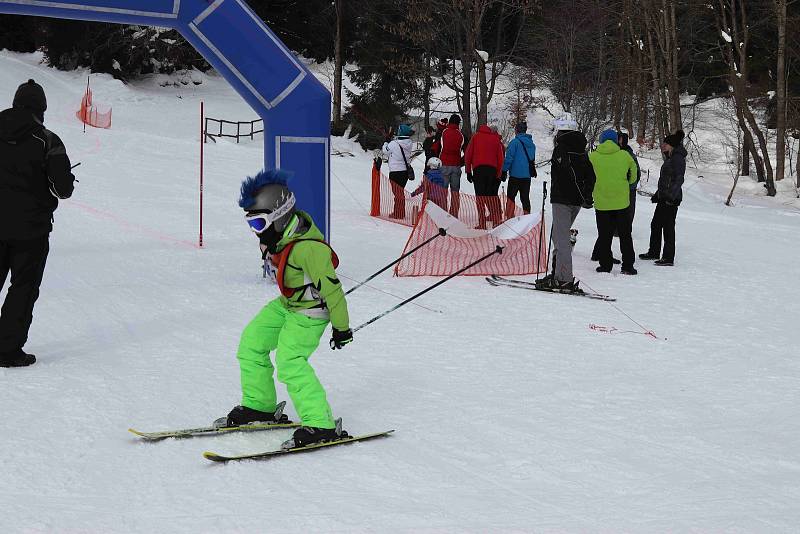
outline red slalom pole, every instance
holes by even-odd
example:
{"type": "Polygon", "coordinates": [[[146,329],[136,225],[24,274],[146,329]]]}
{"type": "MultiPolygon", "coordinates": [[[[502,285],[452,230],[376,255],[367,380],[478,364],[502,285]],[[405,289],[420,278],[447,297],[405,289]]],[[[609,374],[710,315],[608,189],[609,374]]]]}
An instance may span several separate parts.
{"type": "Polygon", "coordinates": [[[199,188],[199,247],[203,248],[203,188],[204,154],[204,103],[201,99],[200,106],[200,165],[199,188]]]}

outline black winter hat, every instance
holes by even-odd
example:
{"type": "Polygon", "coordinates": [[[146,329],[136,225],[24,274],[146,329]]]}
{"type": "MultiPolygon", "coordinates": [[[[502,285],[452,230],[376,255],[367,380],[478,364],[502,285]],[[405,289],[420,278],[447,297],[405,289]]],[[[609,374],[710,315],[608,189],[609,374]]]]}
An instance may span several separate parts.
{"type": "Polygon", "coordinates": [[[676,131],[676,132],[665,137],[664,142],[674,148],[681,146],[683,140],[685,136],[684,132],[681,130],[676,131]]]}
{"type": "Polygon", "coordinates": [[[460,115],[456,114],[452,114],[449,120],[449,124],[453,124],[460,125],[461,121],[460,115]]]}
{"type": "Polygon", "coordinates": [[[629,134],[625,132],[620,132],[618,133],[618,137],[619,145],[622,146],[627,146],[629,143],[629,134]]]}
{"type": "Polygon", "coordinates": [[[32,79],[29,79],[27,82],[20,85],[17,90],[14,97],[12,106],[16,108],[24,108],[38,114],[43,114],[47,108],[47,103],[45,94],[43,88],[32,79]]]}

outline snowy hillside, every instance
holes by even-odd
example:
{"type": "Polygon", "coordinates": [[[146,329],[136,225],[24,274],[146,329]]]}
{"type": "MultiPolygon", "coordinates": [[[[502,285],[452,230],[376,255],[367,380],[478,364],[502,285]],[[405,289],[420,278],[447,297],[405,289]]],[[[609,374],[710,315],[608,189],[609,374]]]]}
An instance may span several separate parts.
{"type": "MultiPolygon", "coordinates": [[[[800,521],[800,395],[798,246],[800,212],[792,207],[761,209],[758,201],[727,209],[699,177],[708,173],[689,168],[678,218],[676,267],[662,268],[638,261],[639,276],[599,275],[589,258],[596,233],[593,212],[583,212],[577,221],[576,274],[588,288],[618,297],[616,304],[488,286],[481,278],[457,278],[362,331],[345,350],[332,352],[323,344],[312,359],[335,413],[352,433],[397,429],[391,438],[266,461],[219,465],[203,460],[202,451],[253,452],[277,447],[289,431],[142,444],[125,429],[155,430],[208,424],[240,401],[237,341],[244,324],[277,292],[261,279],[258,247],[235,202],[240,179],[262,165],[262,142],[206,144],[205,248],[197,249],[199,101],[204,99],[208,115],[244,120],[253,114],[220,77],[203,76],[204,83],[161,87],[155,78],[126,86],[105,76],[91,76],[96,104],[113,106],[113,130],[83,130],[75,115],[86,84],[85,72],[63,73],[39,65],[40,56],[0,52],[0,98],[9,103],[19,82],[35,77],[48,94],[47,125],[64,139],[80,180],[72,200],[63,202],[56,213],[47,269],[27,349],[38,356],[38,364],[26,369],[0,369],[0,474],[0,532],[796,532],[800,521]]],[[[349,288],[400,254],[410,230],[368,217],[370,156],[347,140],[335,139],[332,146],[355,156],[332,158],[332,243],[342,260],[339,273],[349,288]]],[[[434,279],[397,279],[385,275],[349,296],[351,319],[357,325],[432,283],[434,279]]],[[[640,196],[634,232],[637,253],[645,251],[653,205],[640,196]]],[[[548,151],[544,125],[532,124],[544,157],[548,151]]],[[[657,173],[659,162],[648,154],[644,166],[657,173]]],[[[540,179],[532,203],[541,206],[540,179]]]]}

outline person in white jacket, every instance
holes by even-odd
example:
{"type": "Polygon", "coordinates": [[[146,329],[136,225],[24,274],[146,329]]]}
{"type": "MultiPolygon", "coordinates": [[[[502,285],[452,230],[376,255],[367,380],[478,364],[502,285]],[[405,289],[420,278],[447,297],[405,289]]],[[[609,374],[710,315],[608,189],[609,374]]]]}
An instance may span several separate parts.
{"type": "Polygon", "coordinates": [[[413,129],[407,124],[403,124],[398,127],[396,138],[383,144],[383,153],[388,156],[389,178],[392,184],[392,190],[394,198],[394,208],[389,217],[399,219],[405,219],[405,187],[408,181],[415,179],[410,171],[413,148],[413,142],[410,138],[414,133],[413,129]]]}

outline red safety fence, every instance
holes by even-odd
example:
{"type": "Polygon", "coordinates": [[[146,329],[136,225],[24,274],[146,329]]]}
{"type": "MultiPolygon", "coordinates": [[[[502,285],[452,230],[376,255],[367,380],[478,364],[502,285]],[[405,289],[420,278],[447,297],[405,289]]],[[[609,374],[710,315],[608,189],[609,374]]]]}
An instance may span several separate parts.
{"type": "Polygon", "coordinates": [[[106,112],[101,113],[92,103],[92,93],[88,86],[81,102],[80,110],[76,112],[77,118],[84,124],[98,128],[110,129],[112,121],[112,112],[111,108],[106,112]]]}
{"type": "MultiPolygon", "coordinates": [[[[523,275],[547,272],[547,232],[539,213],[512,218],[490,231],[475,229],[449,213],[431,201],[426,201],[403,253],[412,249],[438,233],[439,228],[445,228],[448,234],[436,239],[399,263],[395,269],[396,276],[446,276],[454,273],[495,249],[498,245],[504,248],[502,254],[494,255],[463,273],[465,275],[523,275]]],[[[462,200],[471,195],[462,195],[462,200]]]]}
{"type": "Polygon", "coordinates": [[[407,187],[416,189],[410,191],[393,182],[373,164],[372,173],[372,194],[370,215],[382,219],[407,226],[414,226],[419,219],[424,201],[430,201],[449,213],[470,228],[487,229],[498,227],[505,220],[523,215],[522,208],[507,199],[506,195],[500,194],[496,196],[478,197],[464,193],[455,193],[434,184],[423,177],[421,181],[408,182],[407,187]]]}

